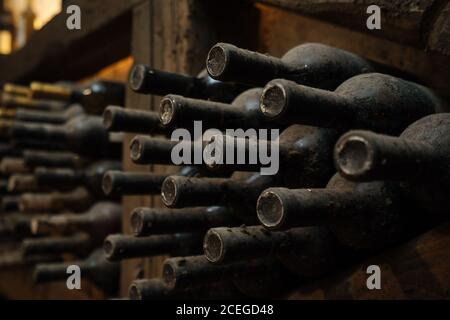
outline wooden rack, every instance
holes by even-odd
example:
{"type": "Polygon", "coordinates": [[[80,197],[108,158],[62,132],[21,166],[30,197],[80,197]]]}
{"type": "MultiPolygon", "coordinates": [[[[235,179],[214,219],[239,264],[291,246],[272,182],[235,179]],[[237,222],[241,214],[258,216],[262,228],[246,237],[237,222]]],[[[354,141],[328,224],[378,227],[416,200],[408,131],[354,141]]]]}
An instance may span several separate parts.
{"type": "MultiPolygon", "coordinates": [[[[8,56],[0,56],[0,85],[6,82],[27,83],[32,80],[48,81],[79,80],[91,76],[103,68],[121,59],[131,56],[134,62],[143,63],[168,71],[195,75],[204,67],[206,55],[210,47],[218,41],[230,42],[243,47],[278,56],[302,42],[320,42],[345,49],[375,61],[407,71],[418,78],[425,84],[444,94],[450,94],[450,6],[447,1],[433,0],[422,1],[423,5],[419,9],[403,1],[360,1],[354,6],[354,1],[274,0],[249,1],[171,0],[135,0],[121,1],[79,0],[73,2],[80,6],[82,14],[82,29],[71,31],[66,28],[67,16],[64,11],[55,17],[41,30],[36,32],[24,48],[8,56]],[[365,9],[368,4],[379,4],[383,10],[382,31],[371,31],[365,28],[366,16],[365,9]]],[[[126,297],[129,283],[138,276],[152,277],[161,275],[161,262],[163,257],[148,259],[136,259],[122,263],[121,295],[126,297]]],[[[123,232],[129,233],[129,215],[132,209],[141,206],[162,206],[158,197],[123,197],[123,232]]],[[[159,97],[140,95],[128,90],[126,96],[126,108],[155,110],[159,104],[159,97]]],[[[124,169],[128,171],[143,171],[168,172],[169,168],[161,166],[141,167],[130,162],[128,144],[133,135],[126,135],[123,153],[124,169]]],[[[127,81],[123,76],[119,80],[127,81]]]]}

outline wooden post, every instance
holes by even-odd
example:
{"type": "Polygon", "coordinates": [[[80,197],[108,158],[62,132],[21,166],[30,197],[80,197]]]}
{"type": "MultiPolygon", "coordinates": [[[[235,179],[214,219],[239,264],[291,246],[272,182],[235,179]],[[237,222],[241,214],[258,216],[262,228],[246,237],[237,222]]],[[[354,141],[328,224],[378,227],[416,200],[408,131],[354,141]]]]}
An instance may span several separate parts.
{"type": "MultiPolygon", "coordinates": [[[[215,39],[213,29],[208,28],[201,3],[195,0],[149,0],[135,7],[133,13],[131,53],[136,63],[144,63],[158,69],[174,72],[189,74],[197,74],[204,66],[204,58],[215,39]]],[[[122,263],[121,294],[125,298],[128,294],[128,287],[131,281],[139,274],[149,278],[161,276],[161,269],[163,257],[156,257],[147,259],[133,259],[122,263]]],[[[131,210],[140,206],[149,206],[158,207],[162,206],[159,197],[123,197],[123,233],[130,233],[129,221],[131,210]]],[[[160,97],[141,95],[135,93],[128,89],[126,99],[126,107],[149,110],[156,110],[159,106],[160,97]]],[[[143,171],[150,168],[134,165],[130,160],[128,145],[134,135],[127,135],[123,153],[124,171],[143,171]]],[[[170,172],[174,168],[159,166],[151,166],[150,170],[159,173],[170,172]]]]}

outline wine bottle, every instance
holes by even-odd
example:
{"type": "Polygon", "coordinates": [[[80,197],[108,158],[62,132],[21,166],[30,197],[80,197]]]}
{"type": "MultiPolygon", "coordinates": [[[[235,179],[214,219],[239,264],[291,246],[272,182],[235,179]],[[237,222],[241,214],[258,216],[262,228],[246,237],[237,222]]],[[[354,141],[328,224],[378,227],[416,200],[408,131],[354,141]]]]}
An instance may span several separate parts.
{"type": "Polygon", "coordinates": [[[51,188],[44,186],[39,185],[35,176],[31,174],[14,174],[9,177],[8,182],[7,188],[9,193],[16,194],[25,192],[29,192],[50,191],[51,188]]]}
{"type": "Polygon", "coordinates": [[[50,99],[60,101],[82,104],[87,112],[97,114],[101,114],[107,105],[114,105],[123,106],[124,104],[125,88],[123,84],[117,82],[100,80],[98,81],[94,81],[88,85],[80,89],[37,82],[32,82],[30,86],[33,98],[38,99],[50,99]]]}
{"type": "Polygon", "coordinates": [[[40,167],[78,168],[85,166],[89,160],[81,158],[79,155],[73,153],[65,152],[53,152],[34,150],[23,150],[23,160],[26,166],[33,168],[40,167]]]}
{"type": "Polygon", "coordinates": [[[104,110],[103,117],[103,123],[109,132],[123,132],[149,134],[165,134],[168,130],[161,125],[158,112],[153,111],[146,111],[131,109],[125,109],[121,107],[113,106],[109,106],[104,110]]]}
{"type": "Polygon", "coordinates": [[[31,95],[31,90],[29,87],[15,84],[11,83],[5,83],[3,86],[3,92],[8,94],[25,97],[30,97],[31,95]]]}
{"type": "Polygon", "coordinates": [[[170,176],[163,182],[161,194],[163,202],[168,208],[180,208],[206,206],[225,205],[236,210],[240,213],[239,217],[247,224],[255,222],[256,214],[254,209],[257,198],[262,191],[273,185],[277,185],[277,181],[275,176],[262,176],[258,174],[244,173],[235,174],[230,178],[198,178],[174,176],[170,176]]]}
{"type": "Polygon", "coordinates": [[[59,254],[70,253],[79,256],[87,256],[99,243],[87,234],[82,233],[69,236],[57,236],[37,238],[24,239],[22,243],[22,248],[24,256],[47,254],[59,254]]]}
{"type": "Polygon", "coordinates": [[[93,195],[89,193],[86,189],[81,187],[69,192],[59,192],[55,191],[50,193],[25,193],[20,196],[19,207],[21,212],[28,212],[26,213],[39,212],[45,213],[58,212],[64,210],[71,210],[77,212],[81,212],[88,209],[90,205],[94,203],[95,199],[93,195]]]}
{"type": "Polygon", "coordinates": [[[131,229],[136,236],[148,236],[156,234],[163,234],[189,232],[198,232],[205,231],[211,228],[222,226],[238,226],[240,222],[236,214],[229,209],[224,207],[215,206],[213,207],[200,207],[194,208],[172,209],[151,208],[141,207],[133,210],[130,219],[131,229]]]}
{"type": "Polygon", "coordinates": [[[194,121],[202,121],[202,128],[205,129],[213,128],[221,130],[237,128],[243,129],[254,128],[271,128],[275,126],[272,123],[267,121],[259,108],[259,99],[262,93],[262,89],[258,88],[254,88],[243,92],[230,104],[190,98],[171,94],[166,96],[161,100],[159,112],[161,122],[163,126],[170,127],[187,127],[189,128],[193,126],[194,121]]]}
{"type": "Polygon", "coordinates": [[[430,217],[420,219],[420,213],[415,209],[409,196],[403,193],[400,184],[393,182],[376,181],[367,183],[355,183],[344,179],[338,174],[331,179],[326,188],[322,189],[299,189],[271,188],[263,192],[258,200],[257,206],[258,218],[265,227],[271,229],[284,229],[307,226],[326,225],[331,229],[340,243],[346,246],[358,249],[379,249],[398,242],[413,233],[430,225],[430,217]]]}
{"type": "Polygon", "coordinates": [[[198,99],[207,99],[215,101],[229,102],[248,87],[241,84],[227,82],[223,82],[212,79],[204,69],[197,77],[188,76],[180,74],[162,71],[154,69],[142,64],[137,64],[131,69],[129,81],[130,87],[133,91],[144,94],[150,94],[163,96],[169,94],[175,94],[198,99]]]}
{"type": "Polygon", "coordinates": [[[109,134],[102,124],[102,118],[97,116],[78,116],[63,125],[43,125],[19,123],[15,123],[10,130],[11,137],[15,139],[27,139],[40,140],[48,142],[64,143],[67,150],[83,155],[95,157],[108,157],[121,155],[121,150],[122,146],[120,142],[112,141],[109,134]]]}
{"type": "Polygon", "coordinates": [[[298,125],[294,125],[285,129],[277,140],[238,138],[226,135],[220,136],[213,136],[211,142],[205,146],[205,151],[210,147],[214,147],[220,137],[219,149],[214,150],[213,156],[207,155],[205,159],[206,167],[213,172],[232,171],[262,172],[262,168],[266,168],[268,175],[278,174],[279,179],[286,186],[292,186],[302,184],[309,187],[324,186],[335,172],[332,159],[332,149],[338,137],[337,130],[298,125]],[[256,155],[261,153],[262,148],[267,149],[267,159],[256,155]],[[244,153],[246,162],[242,164],[238,157],[244,153]],[[250,163],[253,154],[254,162],[250,163]]]}
{"type": "Polygon", "coordinates": [[[121,226],[121,211],[122,209],[120,205],[112,202],[97,202],[86,212],[79,214],[74,214],[68,213],[35,218],[32,219],[33,229],[33,233],[38,233],[51,232],[61,234],[65,234],[82,231],[90,234],[94,234],[104,238],[109,234],[115,233],[119,231],[121,226]]]}
{"type": "Polygon", "coordinates": [[[450,141],[449,137],[450,129],[450,113],[442,113],[425,117],[412,124],[398,137],[387,136],[365,131],[350,132],[342,137],[336,145],[335,152],[336,167],[343,176],[354,181],[369,181],[378,180],[395,181],[402,186],[402,192],[409,200],[418,211],[427,212],[434,217],[440,217],[440,220],[446,220],[448,216],[448,208],[450,204],[448,193],[450,186],[450,141]]]}
{"type": "Polygon", "coordinates": [[[289,50],[282,58],[278,58],[263,54],[239,48],[233,45],[225,43],[218,43],[211,48],[208,54],[206,64],[209,75],[215,79],[225,81],[234,81],[251,84],[257,86],[262,86],[272,79],[279,78],[287,79],[304,85],[332,90],[347,79],[356,75],[375,71],[376,67],[373,63],[348,51],[317,43],[304,43],[289,50]]]}
{"type": "Polygon", "coordinates": [[[450,155],[450,112],[427,116],[411,124],[399,137],[395,137],[362,130],[351,131],[340,138],[335,147],[335,158],[336,166],[342,176],[353,181],[390,180],[405,180],[430,179],[433,175],[434,183],[450,185],[449,163],[450,155]]]}
{"type": "Polygon", "coordinates": [[[279,124],[290,124],[294,123],[336,128],[342,130],[353,128],[369,129],[388,134],[399,134],[410,124],[424,116],[443,110],[443,102],[427,88],[395,77],[377,73],[370,73],[352,77],[343,83],[333,92],[300,85],[288,80],[276,79],[267,84],[262,94],[260,108],[267,119],[279,124]]]}
{"type": "MultiPolygon", "coordinates": [[[[114,170],[109,170],[104,174],[102,184],[103,191],[107,196],[116,195],[155,195],[160,194],[162,182],[169,176],[145,172],[125,172],[114,170]]],[[[182,176],[195,176],[198,172],[195,167],[183,167],[178,174],[182,176]]]]}
{"type": "Polygon", "coordinates": [[[315,227],[296,228],[285,231],[269,231],[260,226],[230,228],[222,227],[210,229],[205,236],[203,245],[205,257],[212,263],[225,263],[272,257],[276,258],[289,270],[295,274],[304,277],[311,277],[321,275],[331,271],[335,267],[338,255],[333,237],[327,228],[315,227]]]}
{"type": "Polygon", "coordinates": [[[145,257],[168,254],[175,255],[186,255],[201,252],[201,242],[202,234],[184,233],[179,234],[173,234],[155,235],[147,237],[137,237],[126,235],[117,234],[108,236],[105,240],[104,245],[104,249],[108,260],[114,261],[140,257],[145,257]]]}
{"type": "Polygon", "coordinates": [[[24,162],[22,158],[8,157],[4,157],[0,162],[0,173],[8,175],[11,174],[24,174],[29,173],[31,172],[31,168],[27,166],[24,162]]]}
{"type": "Polygon", "coordinates": [[[10,109],[12,108],[0,108],[0,118],[5,119],[13,119],[17,121],[30,122],[37,123],[58,124],[62,124],[66,122],[72,118],[84,114],[84,111],[81,105],[77,105],[75,104],[62,111],[56,111],[52,112],[48,111],[31,110],[22,108],[10,109]]]}
{"type": "Polygon", "coordinates": [[[28,97],[19,96],[10,94],[3,92],[0,96],[1,106],[7,108],[23,108],[35,110],[50,111],[61,111],[65,109],[66,105],[63,103],[57,101],[45,100],[40,100],[32,99],[28,97]]]}
{"type": "Polygon", "coordinates": [[[181,257],[169,258],[164,261],[163,268],[163,278],[166,285],[171,291],[179,291],[196,288],[215,283],[233,283],[235,287],[248,297],[255,298],[272,297],[279,294],[293,286],[296,280],[289,276],[289,272],[282,268],[278,263],[268,259],[259,259],[223,264],[214,264],[208,261],[205,256],[190,256],[188,257],[181,257]]]}
{"type": "Polygon", "coordinates": [[[91,193],[96,195],[99,197],[104,197],[102,186],[103,175],[108,171],[121,169],[122,165],[121,162],[117,161],[104,160],[93,163],[86,168],[82,169],[77,169],[63,168],[59,169],[55,168],[36,168],[34,174],[39,185],[44,186],[67,188],[74,188],[80,186],[87,188],[91,193]]]}

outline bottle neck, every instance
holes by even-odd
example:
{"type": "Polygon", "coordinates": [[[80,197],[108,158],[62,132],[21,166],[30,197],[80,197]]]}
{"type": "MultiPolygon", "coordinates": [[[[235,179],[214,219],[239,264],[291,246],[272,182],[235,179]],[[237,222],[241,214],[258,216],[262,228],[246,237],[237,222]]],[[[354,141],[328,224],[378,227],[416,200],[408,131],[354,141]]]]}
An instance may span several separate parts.
{"type": "Polygon", "coordinates": [[[131,226],[135,235],[140,236],[148,236],[154,234],[164,234],[200,231],[204,231],[210,228],[222,226],[234,226],[239,224],[238,219],[234,217],[233,213],[223,207],[199,207],[197,208],[169,209],[137,208],[133,211],[131,217],[131,226]]]}
{"type": "Polygon", "coordinates": [[[15,139],[42,140],[46,142],[50,142],[63,143],[67,141],[67,132],[64,126],[58,125],[39,125],[23,123],[15,123],[10,130],[11,137],[15,139]]]}
{"type": "Polygon", "coordinates": [[[436,174],[440,167],[439,165],[445,158],[441,152],[428,143],[374,133],[369,131],[351,131],[340,138],[335,147],[335,160],[337,168],[342,175],[350,180],[359,181],[384,180],[408,180],[412,177],[422,177],[432,174],[436,174]]]}
{"type": "Polygon", "coordinates": [[[76,236],[64,237],[56,238],[56,237],[36,239],[28,239],[24,240],[23,245],[23,250],[25,255],[27,256],[35,254],[52,254],[73,253],[77,253],[86,252],[92,247],[92,243],[90,238],[86,235],[74,235],[76,236]]]}
{"type": "Polygon", "coordinates": [[[179,234],[157,235],[141,238],[132,236],[116,235],[108,236],[105,241],[104,247],[107,259],[113,261],[139,257],[152,256],[166,254],[188,254],[193,252],[197,252],[201,250],[201,237],[200,235],[188,233],[189,234],[179,234]]]}
{"type": "Polygon", "coordinates": [[[37,168],[34,172],[39,184],[43,186],[47,185],[54,186],[74,186],[82,183],[86,176],[84,172],[80,170],[66,169],[55,169],[37,168]]]}
{"type": "Polygon", "coordinates": [[[158,175],[150,173],[139,173],[115,171],[108,171],[103,177],[102,188],[106,195],[158,195],[161,191],[161,184],[167,176],[165,175],[158,175]]]}
{"type": "Polygon", "coordinates": [[[173,95],[168,95],[161,101],[160,108],[160,117],[162,124],[166,127],[186,127],[190,128],[194,125],[194,121],[202,121],[202,128],[205,129],[213,128],[217,129],[238,128],[243,128],[254,127],[255,119],[257,116],[256,112],[247,111],[241,105],[234,105],[204,100],[194,99],[173,95]]]}
{"type": "Polygon", "coordinates": [[[273,121],[280,124],[301,124],[312,125],[322,127],[346,128],[352,123],[354,115],[354,110],[353,106],[345,96],[330,91],[299,85],[294,82],[280,79],[276,79],[268,83],[264,89],[261,98],[261,110],[268,121],[273,121]]]}
{"type": "Polygon", "coordinates": [[[258,86],[262,86],[271,80],[290,73],[291,68],[280,59],[248,50],[241,49],[232,45],[224,43],[217,43],[210,51],[207,58],[207,68],[209,75],[215,79],[223,81],[235,81],[258,86]]]}
{"type": "Polygon", "coordinates": [[[146,134],[153,133],[165,133],[166,130],[161,126],[159,116],[156,112],[135,110],[128,110],[121,107],[108,106],[103,113],[103,122],[108,131],[113,132],[120,132],[141,133],[146,134]]]}
{"type": "Polygon", "coordinates": [[[134,66],[130,74],[130,79],[129,79],[131,87],[134,91],[145,94],[151,94],[163,96],[171,93],[189,97],[200,97],[202,91],[202,82],[197,78],[180,74],[153,69],[139,63],[138,65],[134,66]]]}

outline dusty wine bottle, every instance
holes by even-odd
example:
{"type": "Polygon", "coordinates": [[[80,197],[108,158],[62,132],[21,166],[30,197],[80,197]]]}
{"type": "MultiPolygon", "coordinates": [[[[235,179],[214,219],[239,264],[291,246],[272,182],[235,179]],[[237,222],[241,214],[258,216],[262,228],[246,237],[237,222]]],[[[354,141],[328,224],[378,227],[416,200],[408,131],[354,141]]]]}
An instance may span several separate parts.
{"type": "Polygon", "coordinates": [[[234,213],[227,208],[216,206],[214,207],[202,207],[194,208],[172,209],[150,208],[143,207],[134,209],[131,215],[130,222],[133,233],[137,236],[148,236],[156,234],[161,234],[204,231],[214,227],[225,226],[235,226],[239,225],[239,221],[234,213]]]}
{"type": "Polygon", "coordinates": [[[309,187],[324,186],[335,172],[332,159],[332,150],[335,143],[338,138],[338,134],[335,130],[298,125],[294,125],[285,129],[277,140],[238,138],[230,136],[213,136],[210,142],[205,147],[206,151],[210,145],[215,151],[205,156],[206,167],[214,172],[221,171],[244,171],[263,172],[261,168],[268,171],[267,175],[277,174],[285,186],[292,186],[301,184],[309,187]],[[267,157],[256,156],[256,152],[260,153],[265,147],[267,151],[267,157]],[[247,161],[239,161],[239,155],[249,155],[247,161]],[[222,147],[216,148],[216,141],[219,137],[221,141],[217,144],[222,147]],[[252,156],[254,161],[250,163],[252,156]]]}
{"type": "Polygon", "coordinates": [[[23,86],[11,83],[5,83],[3,87],[3,92],[13,95],[25,97],[31,97],[31,90],[29,87],[25,86],[23,86]]]}
{"type": "MultiPolygon", "coordinates": [[[[163,180],[169,176],[145,172],[125,172],[114,170],[104,173],[102,184],[103,192],[108,196],[117,195],[158,195],[161,191],[161,187],[163,180]]],[[[195,176],[198,174],[198,170],[194,167],[190,166],[183,166],[178,173],[181,176],[195,176]]]]}
{"type": "Polygon", "coordinates": [[[264,89],[261,98],[260,108],[266,118],[279,124],[295,123],[342,129],[355,128],[368,129],[390,134],[400,134],[408,125],[424,116],[443,110],[444,103],[428,89],[420,85],[387,75],[376,73],[369,73],[350,78],[343,83],[333,92],[300,85],[288,80],[277,79],[268,83],[264,89]]]}
{"type": "Polygon", "coordinates": [[[137,64],[131,70],[129,80],[130,87],[133,91],[144,94],[150,94],[163,96],[169,94],[175,94],[198,99],[207,99],[215,101],[229,102],[248,87],[243,85],[229,82],[223,82],[212,79],[204,69],[197,77],[195,77],[153,69],[143,64],[137,64]]]}
{"type": "Polygon", "coordinates": [[[225,81],[234,81],[262,86],[272,79],[279,78],[287,79],[305,85],[326,89],[333,89],[347,79],[359,74],[376,71],[375,65],[367,60],[347,51],[318,43],[305,43],[289,50],[282,58],[278,58],[263,54],[239,48],[233,45],[225,43],[218,43],[212,47],[208,54],[206,64],[209,75],[215,79],[225,81]]]}
{"type": "Polygon", "coordinates": [[[81,271],[81,276],[89,280],[107,293],[112,294],[117,291],[119,282],[119,273],[120,267],[118,263],[110,262],[104,257],[104,253],[102,249],[97,249],[84,260],[65,263],[42,263],[35,266],[33,273],[33,279],[35,283],[45,283],[59,281],[66,281],[68,276],[67,272],[69,265],[75,265],[79,267],[81,271]]]}
{"type": "MultiPolygon", "coordinates": [[[[6,239],[15,241],[19,241],[26,237],[29,237],[33,235],[31,228],[31,223],[32,217],[19,213],[4,213],[0,222],[0,239],[6,239]]],[[[43,234],[38,234],[39,237],[43,234]]]]}
{"type": "Polygon", "coordinates": [[[205,257],[212,263],[223,263],[248,260],[269,257],[276,257],[289,270],[295,274],[301,276],[315,276],[324,274],[330,271],[335,265],[338,253],[336,249],[332,235],[327,228],[309,227],[291,229],[287,231],[269,231],[260,226],[252,226],[248,227],[230,228],[223,227],[210,229],[205,236],[203,245],[205,257]]]}
{"type": "Polygon", "coordinates": [[[221,130],[236,128],[246,129],[251,128],[266,128],[273,127],[272,123],[267,121],[259,109],[259,99],[263,90],[259,88],[255,88],[243,92],[230,104],[197,99],[188,98],[176,95],[167,95],[161,100],[159,112],[162,125],[169,127],[190,127],[196,121],[202,121],[202,127],[205,129],[213,128],[221,130]]]}
{"type": "Polygon", "coordinates": [[[29,173],[31,172],[31,168],[27,166],[24,162],[22,158],[8,157],[4,157],[0,162],[0,173],[8,175],[11,174],[24,174],[29,173]]]}
{"type": "Polygon", "coordinates": [[[35,176],[31,174],[14,174],[9,177],[7,184],[7,189],[10,193],[15,194],[26,192],[30,192],[49,191],[50,188],[43,187],[39,185],[35,176]]]}
{"type": "Polygon", "coordinates": [[[33,232],[35,233],[54,232],[59,234],[63,234],[82,231],[100,238],[104,238],[108,235],[119,231],[121,226],[121,205],[111,202],[97,202],[86,212],[79,214],[66,214],[52,215],[44,217],[32,218],[33,232]]]}
{"type": "Polygon", "coordinates": [[[80,187],[70,192],[59,192],[55,191],[50,193],[46,193],[42,194],[38,193],[25,193],[20,196],[19,207],[21,212],[44,212],[42,213],[58,212],[64,210],[72,210],[76,212],[81,212],[87,210],[91,204],[96,200],[85,188],[80,187]]]}
{"type": "Polygon", "coordinates": [[[78,89],[70,87],[36,82],[32,82],[30,86],[33,98],[38,99],[49,99],[82,104],[86,111],[90,113],[101,114],[106,106],[113,105],[124,106],[125,87],[121,82],[103,81],[95,81],[83,88],[78,89]]]}
{"type": "Polygon", "coordinates": [[[40,123],[57,124],[62,124],[66,122],[72,118],[84,114],[84,110],[81,105],[72,105],[66,109],[62,111],[46,111],[32,110],[21,108],[12,109],[10,108],[0,108],[0,118],[5,119],[13,119],[17,121],[28,122],[40,123]]]}
{"type": "Polygon", "coordinates": [[[168,175],[160,175],[152,173],[140,172],[130,172],[114,171],[110,170],[105,173],[103,177],[102,186],[103,192],[107,195],[151,195],[160,193],[161,189],[161,184],[168,175]]]}
{"type": "Polygon", "coordinates": [[[167,254],[176,255],[181,255],[194,254],[201,251],[202,234],[184,233],[174,234],[155,235],[147,237],[137,237],[118,234],[108,236],[104,242],[104,248],[107,259],[114,261],[140,257],[144,257],[167,254]]]}
{"type": "Polygon", "coordinates": [[[288,271],[282,269],[278,263],[268,259],[259,259],[240,262],[221,264],[214,264],[208,261],[205,256],[190,256],[188,257],[181,257],[169,258],[164,261],[163,268],[163,278],[166,285],[171,291],[179,291],[196,288],[211,284],[227,283],[232,282],[238,290],[252,298],[273,296],[287,290],[297,281],[290,276],[288,271]],[[264,278],[265,285],[263,287],[258,280],[264,278]],[[285,281],[289,277],[290,285],[285,281]]]}
{"type": "Polygon", "coordinates": [[[450,186],[450,136],[450,113],[442,113],[425,117],[412,124],[398,137],[394,137],[361,130],[351,131],[340,138],[335,147],[335,162],[340,174],[346,178],[355,181],[367,181],[384,179],[395,180],[429,179],[432,175],[441,183],[450,186]]]}
{"type": "Polygon", "coordinates": [[[22,244],[22,248],[24,256],[27,256],[39,254],[57,254],[72,253],[81,256],[86,256],[99,244],[86,234],[81,233],[70,236],[60,237],[54,237],[32,238],[23,240],[22,244]]]}
{"type": "Polygon", "coordinates": [[[354,183],[344,179],[338,173],[330,181],[325,189],[300,189],[270,188],[262,193],[257,204],[257,210],[259,221],[268,229],[285,229],[297,227],[316,225],[328,225],[336,236],[340,243],[353,248],[363,248],[378,249],[397,242],[413,231],[420,230],[418,222],[421,220],[422,228],[429,225],[430,217],[420,220],[420,214],[414,208],[407,195],[402,193],[400,186],[396,183],[379,181],[367,183],[354,183]]]}
{"type": "Polygon", "coordinates": [[[15,123],[10,130],[11,137],[15,139],[27,139],[40,140],[48,142],[64,143],[67,150],[80,154],[94,157],[117,156],[121,155],[121,150],[122,146],[121,142],[112,141],[109,134],[102,124],[102,118],[97,116],[78,116],[63,125],[43,125],[19,123],[15,123]]]}
{"type": "Polygon", "coordinates": [[[102,161],[95,162],[84,169],[75,169],[65,168],[61,169],[53,168],[36,168],[34,174],[39,185],[66,188],[74,188],[78,186],[82,186],[88,189],[92,193],[100,197],[104,195],[102,188],[103,175],[110,170],[119,170],[122,166],[121,162],[117,161],[104,160],[102,161]]]}
{"type": "Polygon", "coordinates": [[[78,155],[73,153],[65,152],[53,152],[33,150],[23,150],[23,160],[26,166],[33,168],[38,167],[48,167],[71,168],[80,168],[86,165],[88,161],[82,158],[78,155]]]}
{"type": "Polygon", "coordinates": [[[104,110],[103,117],[103,123],[109,132],[123,132],[149,134],[165,134],[168,130],[161,125],[158,113],[153,111],[146,111],[131,109],[126,109],[116,106],[109,106],[104,110]]]}
{"type": "Polygon", "coordinates": [[[10,94],[4,92],[0,94],[1,105],[6,108],[23,108],[35,110],[50,111],[61,111],[65,109],[66,105],[60,102],[49,100],[40,100],[32,99],[28,97],[19,96],[10,94]]]}
{"type": "Polygon", "coordinates": [[[235,206],[241,209],[242,219],[248,223],[254,221],[255,214],[254,207],[259,194],[269,186],[276,184],[275,176],[261,176],[257,174],[248,173],[244,174],[236,174],[231,178],[198,178],[174,176],[170,176],[163,182],[161,194],[163,202],[168,208],[178,208],[203,206],[226,205],[233,207],[235,206]]]}

